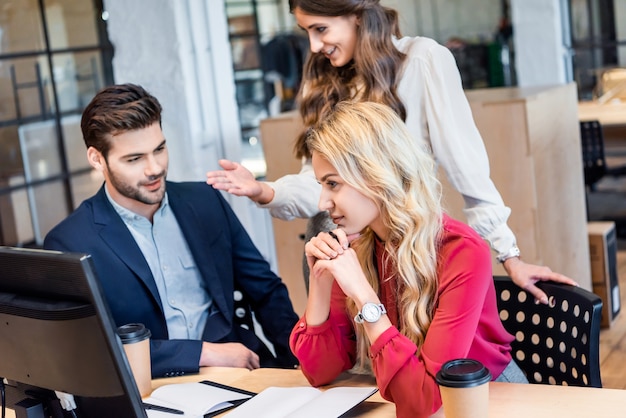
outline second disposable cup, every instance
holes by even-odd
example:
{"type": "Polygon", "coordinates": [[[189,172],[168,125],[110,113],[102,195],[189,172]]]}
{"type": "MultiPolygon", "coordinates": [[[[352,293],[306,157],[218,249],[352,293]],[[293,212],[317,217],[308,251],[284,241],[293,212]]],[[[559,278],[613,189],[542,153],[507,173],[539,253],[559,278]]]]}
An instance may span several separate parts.
{"type": "Polygon", "coordinates": [[[439,385],[442,398],[444,414],[446,418],[484,418],[488,417],[489,395],[489,383],[491,375],[488,369],[481,362],[471,359],[455,359],[444,364],[436,376],[436,380],[439,385]]]}
{"type": "Polygon", "coordinates": [[[117,332],[123,344],[124,350],[126,355],[139,391],[142,397],[148,396],[152,391],[151,381],[150,345],[149,340],[152,333],[142,324],[136,323],[132,323],[118,327],[117,332]]]}

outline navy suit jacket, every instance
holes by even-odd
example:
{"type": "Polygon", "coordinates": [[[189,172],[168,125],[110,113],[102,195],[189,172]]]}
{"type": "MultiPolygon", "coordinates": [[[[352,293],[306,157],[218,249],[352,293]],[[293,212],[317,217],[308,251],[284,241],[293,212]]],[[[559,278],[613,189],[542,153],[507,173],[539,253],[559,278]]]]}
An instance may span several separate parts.
{"type": "MultiPolygon", "coordinates": [[[[195,182],[179,183],[167,182],[167,191],[170,204],[203,279],[219,312],[209,316],[202,339],[209,342],[240,342],[259,354],[262,367],[294,367],[298,362],[289,349],[288,340],[291,330],[298,319],[288,295],[287,289],[279,277],[274,274],[221,194],[205,183],[195,182]],[[249,324],[242,323],[242,305],[249,305],[268,340],[274,345],[276,359],[249,324]],[[243,300],[235,302],[233,294],[238,289],[243,295],[243,300]]],[[[154,377],[178,375],[198,371],[202,341],[192,340],[169,340],[161,300],[149,266],[129,230],[108,200],[103,186],[96,195],[86,200],[69,216],[47,234],[43,248],[91,255],[114,320],[117,326],[137,322],[145,324],[152,334],[151,347],[152,373],[154,377]]]]}

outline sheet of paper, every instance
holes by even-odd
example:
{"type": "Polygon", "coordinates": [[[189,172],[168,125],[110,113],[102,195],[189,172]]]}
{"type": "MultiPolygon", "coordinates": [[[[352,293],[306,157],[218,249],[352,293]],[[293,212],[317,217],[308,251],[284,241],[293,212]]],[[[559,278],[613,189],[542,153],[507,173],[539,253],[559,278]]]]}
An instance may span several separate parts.
{"type": "Polygon", "coordinates": [[[250,400],[225,415],[229,418],[281,418],[285,417],[294,418],[335,418],[341,415],[370,396],[377,391],[377,387],[337,387],[322,391],[312,387],[269,387],[250,400]]]}
{"type": "Polygon", "coordinates": [[[321,394],[321,391],[312,387],[292,387],[288,388],[280,387],[269,387],[258,394],[250,400],[234,409],[226,415],[229,418],[279,418],[287,416],[301,405],[308,402],[315,397],[321,394]]]}
{"type": "Polygon", "coordinates": [[[322,417],[333,418],[338,417],[346,412],[353,407],[359,404],[377,391],[377,387],[335,387],[325,391],[319,396],[298,408],[298,410],[290,414],[288,418],[318,418],[322,417]]]}
{"type": "Polygon", "coordinates": [[[149,418],[199,418],[203,418],[203,415],[194,415],[189,413],[185,413],[184,415],[173,414],[166,412],[159,411],[153,410],[146,410],[147,416],[149,418]]]}

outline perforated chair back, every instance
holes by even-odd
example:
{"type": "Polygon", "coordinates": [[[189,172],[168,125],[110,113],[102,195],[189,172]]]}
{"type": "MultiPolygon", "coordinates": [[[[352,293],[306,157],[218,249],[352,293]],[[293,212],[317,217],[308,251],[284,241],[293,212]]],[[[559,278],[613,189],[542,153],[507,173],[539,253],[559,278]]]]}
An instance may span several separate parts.
{"type": "Polygon", "coordinates": [[[607,169],[604,146],[604,141],[602,127],[598,120],[592,121],[581,121],[580,125],[581,145],[583,157],[584,178],[586,186],[593,190],[596,183],[604,177],[607,173],[607,169]]]}
{"type": "Polygon", "coordinates": [[[516,337],[512,344],[512,355],[531,383],[579,386],[601,387],[599,359],[599,339],[602,302],[598,296],[581,288],[549,282],[536,283],[549,296],[550,305],[536,304],[533,296],[513,283],[509,277],[503,276],[494,277],[499,314],[505,329],[516,337]]]}

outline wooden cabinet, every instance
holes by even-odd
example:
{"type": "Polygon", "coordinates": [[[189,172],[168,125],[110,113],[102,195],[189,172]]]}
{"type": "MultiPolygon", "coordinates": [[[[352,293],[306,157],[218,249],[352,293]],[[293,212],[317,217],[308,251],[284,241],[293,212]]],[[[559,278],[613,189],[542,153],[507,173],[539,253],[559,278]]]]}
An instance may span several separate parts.
{"type": "MultiPolygon", "coordinates": [[[[278,273],[288,288],[295,311],[300,315],[304,314],[307,298],[307,290],[305,286],[303,272],[304,238],[307,223],[307,219],[297,219],[288,221],[272,218],[278,268],[278,273]]],[[[293,146],[302,128],[301,118],[296,111],[290,111],[271,118],[265,119],[260,122],[260,134],[267,167],[266,172],[266,179],[271,182],[284,175],[298,173],[301,168],[301,162],[295,156],[293,146]]]]}
{"type": "MultiPolygon", "coordinates": [[[[490,161],[491,177],[507,205],[513,210],[508,223],[516,235],[523,259],[530,263],[549,266],[553,270],[574,278],[584,289],[591,290],[591,278],[581,150],[575,84],[550,87],[520,88],[501,88],[470,90],[467,94],[477,126],[483,137],[490,161]]],[[[272,180],[285,174],[299,172],[301,164],[293,155],[293,143],[302,126],[299,115],[292,111],[261,122],[261,134],[267,165],[267,179],[272,180]]],[[[302,262],[303,242],[299,236],[305,232],[306,221],[302,220],[287,222],[273,219],[279,270],[288,287],[297,312],[302,313],[307,299],[302,276],[302,262]]],[[[462,198],[447,182],[445,175],[441,174],[444,191],[444,206],[453,217],[464,220],[462,198]]],[[[502,266],[496,262],[494,253],[494,274],[505,274],[502,266]]]]}
{"type": "MultiPolygon", "coordinates": [[[[505,203],[512,211],[508,224],[515,233],[524,261],[535,264],[548,266],[553,270],[574,278],[583,288],[592,291],[585,202],[585,195],[579,127],[577,92],[574,83],[566,85],[525,88],[503,88],[471,90],[467,94],[476,124],[483,138],[489,157],[492,178],[505,203]]],[[[463,203],[460,195],[448,185],[444,175],[443,179],[445,204],[452,216],[463,219],[462,210],[463,203]]],[[[504,269],[494,259],[494,273],[504,273],[504,269]]]]}

